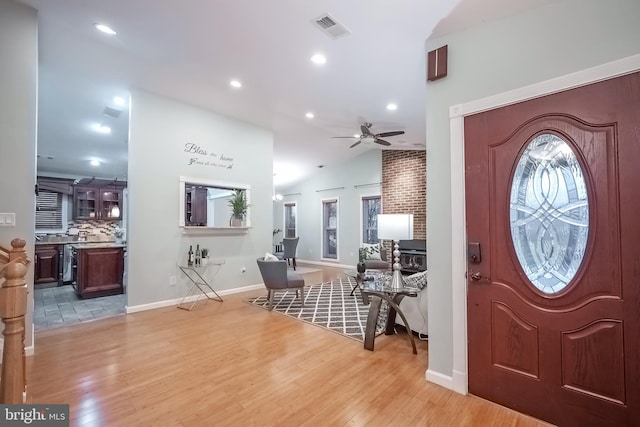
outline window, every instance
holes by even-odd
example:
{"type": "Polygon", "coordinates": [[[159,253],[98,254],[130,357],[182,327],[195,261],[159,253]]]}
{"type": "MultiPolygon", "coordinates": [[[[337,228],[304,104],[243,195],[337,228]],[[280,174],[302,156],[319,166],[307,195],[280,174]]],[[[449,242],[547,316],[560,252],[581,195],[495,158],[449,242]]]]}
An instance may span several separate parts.
{"type": "Polygon", "coordinates": [[[62,229],[63,227],[62,221],[63,213],[63,198],[61,193],[43,190],[40,190],[36,198],[35,229],[62,229]]]}
{"type": "Polygon", "coordinates": [[[322,254],[323,258],[332,259],[337,259],[337,249],[338,251],[337,237],[338,229],[337,225],[338,219],[338,199],[322,200],[322,207],[323,211],[322,216],[323,223],[322,246],[322,254]]]}
{"type": "Polygon", "coordinates": [[[378,242],[377,219],[377,215],[381,213],[381,196],[366,196],[362,198],[362,243],[374,244],[378,242]]]}
{"type": "Polygon", "coordinates": [[[297,236],[296,227],[296,202],[290,203],[284,203],[284,238],[293,238],[297,236]]]}

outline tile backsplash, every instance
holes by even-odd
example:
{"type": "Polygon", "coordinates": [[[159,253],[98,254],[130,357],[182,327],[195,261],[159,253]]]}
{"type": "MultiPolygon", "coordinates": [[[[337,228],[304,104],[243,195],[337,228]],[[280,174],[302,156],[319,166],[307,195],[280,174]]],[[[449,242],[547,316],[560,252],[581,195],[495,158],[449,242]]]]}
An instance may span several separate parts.
{"type": "Polygon", "coordinates": [[[86,232],[87,235],[97,235],[115,237],[117,232],[122,230],[122,221],[109,222],[94,220],[74,220],[68,222],[68,229],[73,228],[77,228],[81,232],[86,232]]]}

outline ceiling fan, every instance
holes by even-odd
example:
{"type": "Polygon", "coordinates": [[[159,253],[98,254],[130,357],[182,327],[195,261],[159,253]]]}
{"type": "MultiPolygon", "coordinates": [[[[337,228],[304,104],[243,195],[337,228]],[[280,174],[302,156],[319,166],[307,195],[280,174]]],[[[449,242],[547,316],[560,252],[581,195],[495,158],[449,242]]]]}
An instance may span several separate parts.
{"type": "Polygon", "coordinates": [[[358,140],[348,148],[352,148],[363,142],[363,141],[376,143],[385,146],[389,146],[392,144],[380,138],[401,135],[405,133],[404,131],[395,131],[383,132],[378,134],[374,134],[370,129],[372,124],[368,122],[364,122],[360,127],[362,133],[358,136],[344,136],[332,137],[335,138],[358,138],[358,140]]]}

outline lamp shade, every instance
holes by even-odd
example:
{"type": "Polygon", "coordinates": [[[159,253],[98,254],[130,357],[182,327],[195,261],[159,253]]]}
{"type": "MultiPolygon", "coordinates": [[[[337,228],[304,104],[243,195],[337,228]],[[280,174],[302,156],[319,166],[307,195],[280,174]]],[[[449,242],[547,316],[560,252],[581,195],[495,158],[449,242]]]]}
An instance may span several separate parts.
{"type": "Polygon", "coordinates": [[[379,214],[377,217],[377,224],[378,238],[386,240],[408,240],[413,239],[413,214],[379,214]]]}

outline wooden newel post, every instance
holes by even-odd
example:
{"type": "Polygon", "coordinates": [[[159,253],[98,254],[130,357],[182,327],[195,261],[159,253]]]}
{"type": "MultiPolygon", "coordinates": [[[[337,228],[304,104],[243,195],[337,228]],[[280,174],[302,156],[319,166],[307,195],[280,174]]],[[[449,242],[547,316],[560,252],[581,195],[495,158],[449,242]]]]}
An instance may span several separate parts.
{"type": "Polygon", "coordinates": [[[0,317],[4,325],[4,339],[2,369],[0,381],[0,403],[7,404],[24,404],[25,382],[25,363],[24,348],[25,318],[27,303],[27,288],[25,278],[28,260],[24,249],[26,242],[22,239],[15,239],[11,241],[12,249],[9,253],[9,262],[0,271],[5,280],[0,289],[0,317]]]}

